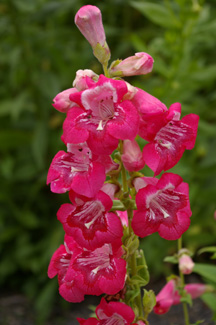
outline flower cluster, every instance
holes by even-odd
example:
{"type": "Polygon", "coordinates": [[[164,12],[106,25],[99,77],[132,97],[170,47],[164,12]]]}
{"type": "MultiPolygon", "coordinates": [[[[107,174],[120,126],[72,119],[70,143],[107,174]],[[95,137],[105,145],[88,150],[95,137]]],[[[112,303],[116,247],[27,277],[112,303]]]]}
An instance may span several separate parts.
{"type": "MultiPolygon", "coordinates": [[[[111,297],[108,303],[103,297],[96,311],[97,318],[79,319],[80,324],[136,324],[144,324],[145,319],[132,311],[134,300],[125,295],[125,303],[112,301],[116,294],[129,288],[129,292],[137,285],[139,278],[130,279],[130,272],[134,275],[134,266],[141,260],[136,251],[137,236],[144,237],[156,232],[162,237],[168,240],[177,240],[189,228],[191,212],[188,195],[189,189],[180,176],[172,173],[165,173],[159,178],[155,177],[177,164],[186,149],[193,149],[195,142],[199,117],[192,113],[180,119],[181,106],[178,102],[168,108],[156,98],[144,91],[125,82],[121,77],[149,73],[153,66],[153,58],[147,53],[137,53],[131,57],[113,62],[108,70],[107,65],[110,55],[102,23],[100,10],[96,7],[88,5],[81,8],[76,14],[75,23],[92,46],[94,54],[103,65],[105,74],[98,75],[90,70],[78,70],[72,88],[66,89],[54,98],[53,107],[66,115],[63,125],[62,140],[66,147],[65,151],[59,151],[52,160],[48,173],[47,180],[52,192],[59,193],[69,192],[70,203],[63,204],[56,214],[65,231],[64,245],[60,246],[54,254],[49,265],[48,274],[50,278],[58,275],[59,291],[63,298],[71,302],[81,302],[85,295],[98,295],[105,294],[111,297]],[[153,170],[154,177],[147,177],[135,173],[143,169],[145,164],[153,170]],[[136,139],[139,137],[148,142],[141,151],[136,139]],[[131,177],[128,183],[126,178],[127,172],[131,177]],[[136,263],[132,263],[132,255],[135,256],[136,263]],[[124,185],[121,190],[120,177],[124,185]],[[110,156],[115,151],[114,159],[110,156]],[[128,211],[128,218],[124,215],[128,211]]],[[[119,293],[119,298],[124,299],[119,293]]]]}

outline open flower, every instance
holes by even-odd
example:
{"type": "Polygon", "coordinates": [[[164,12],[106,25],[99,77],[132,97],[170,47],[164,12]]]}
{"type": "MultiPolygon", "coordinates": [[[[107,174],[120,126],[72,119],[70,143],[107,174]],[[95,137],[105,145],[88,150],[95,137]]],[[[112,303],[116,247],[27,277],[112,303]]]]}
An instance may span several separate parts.
{"type": "Polygon", "coordinates": [[[86,141],[92,152],[98,155],[111,154],[113,150],[117,148],[119,139],[123,140],[128,139],[133,140],[137,134],[139,123],[139,118],[137,110],[130,100],[123,100],[123,96],[128,92],[127,84],[123,81],[110,79],[100,74],[99,81],[88,89],[77,93],[71,94],[70,100],[77,103],[77,106],[67,112],[67,116],[63,125],[63,133],[62,140],[66,143],[78,143],[86,141]]]}
{"type": "Polygon", "coordinates": [[[132,227],[136,235],[143,237],[147,236],[157,231],[161,237],[168,240],[175,240],[181,237],[181,236],[188,228],[190,224],[190,219],[191,213],[188,194],[189,191],[188,184],[183,182],[182,178],[178,175],[171,173],[164,173],[160,179],[161,180],[151,177],[143,177],[136,183],[135,181],[135,188],[139,190],[136,196],[137,210],[134,214],[132,222],[132,227]],[[137,183],[138,184],[138,188],[136,188],[137,183]]]}
{"type": "Polygon", "coordinates": [[[88,147],[86,143],[81,143],[77,144],[67,144],[68,152],[60,151],[56,154],[52,161],[48,172],[47,179],[47,184],[51,183],[51,191],[57,193],[63,193],[72,189],[74,191],[79,194],[82,194],[88,197],[93,197],[102,186],[106,178],[105,173],[105,167],[100,163],[93,160],[91,151],[88,147]]]}
{"type": "Polygon", "coordinates": [[[64,299],[70,302],[80,302],[84,299],[84,295],[100,295],[104,293],[109,295],[113,295],[120,291],[125,286],[126,266],[126,261],[121,258],[123,251],[121,246],[122,244],[121,240],[116,240],[108,244],[107,243],[100,247],[93,250],[89,250],[79,246],[72,237],[65,235],[65,244],[60,246],[58,250],[54,253],[49,266],[48,275],[51,278],[58,274],[59,291],[64,299]]]}
{"type": "MultiPolygon", "coordinates": [[[[102,298],[100,304],[98,305],[96,309],[96,313],[97,319],[95,318],[90,318],[86,320],[81,318],[78,318],[79,324],[84,325],[106,325],[104,324],[111,325],[137,325],[133,323],[132,323],[135,317],[135,315],[131,307],[121,302],[109,302],[108,304],[104,298],[102,298]]],[[[142,324],[145,324],[143,321],[142,324]]],[[[141,325],[141,323],[137,323],[141,325]]]]}
{"type": "Polygon", "coordinates": [[[185,149],[190,150],[194,148],[197,132],[199,116],[195,114],[191,114],[187,115],[180,120],[181,109],[181,105],[178,103],[174,103],[176,104],[171,105],[169,109],[163,117],[155,120],[155,128],[152,128],[151,133],[152,140],[150,140],[151,142],[144,147],[143,152],[143,157],[145,162],[155,173],[156,176],[163,170],[165,171],[175,166],[182,156],[185,150],[185,149]],[[152,129],[154,131],[152,134],[152,129]]]}
{"type": "Polygon", "coordinates": [[[86,197],[77,195],[70,191],[70,198],[73,204],[63,204],[60,208],[57,213],[58,220],[62,223],[66,234],[74,237],[79,245],[89,249],[94,249],[101,246],[106,243],[110,243],[114,240],[119,239],[123,236],[123,232],[120,219],[114,212],[108,212],[112,206],[112,199],[105,193],[101,189],[94,198],[90,199],[86,197]]]}

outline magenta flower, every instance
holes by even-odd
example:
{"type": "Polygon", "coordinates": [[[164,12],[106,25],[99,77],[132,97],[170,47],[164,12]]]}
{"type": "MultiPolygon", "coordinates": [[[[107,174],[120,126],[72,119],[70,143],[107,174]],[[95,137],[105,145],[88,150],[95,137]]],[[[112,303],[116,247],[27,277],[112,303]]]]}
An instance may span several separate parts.
{"type": "MultiPolygon", "coordinates": [[[[156,297],[156,304],[154,308],[154,312],[157,314],[163,314],[167,312],[168,312],[172,305],[176,305],[180,303],[181,303],[181,297],[179,294],[177,289],[175,280],[170,280],[162,289],[156,297]]],[[[196,299],[209,290],[209,288],[207,285],[198,283],[194,283],[192,284],[186,284],[184,288],[187,293],[190,294],[192,299],[196,299]]]]}
{"type": "Polygon", "coordinates": [[[58,250],[53,255],[48,270],[48,276],[51,278],[58,274],[59,290],[60,295],[66,300],[70,302],[80,302],[84,299],[84,295],[100,295],[104,293],[111,295],[113,295],[120,291],[124,287],[126,272],[126,261],[121,258],[123,252],[121,247],[122,243],[121,240],[112,241],[112,244],[106,244],[94,250],[89,250],[79,246],[72,237],[65,235],[65,244],[60,246],[58,250]]]}
{"type": "Polygon", "coordinates": [[[117,148],[119,139],[123,140],[128,139],[133,140],[137,134],[139,123],[139,117],[136,107],[128,100],[123,100],[123,96],[128,92],[126,82],[118,80],[113,80],[101,75],[98,82],[93,86],[83,91],[71,95],[70,100],[77,103],[78,107],[74,107],[68,111],[67,116],[63,125],[63,133],[62,140],[66,143],[74,143],[87,142],[92,152],[98,155],[110,154],[117,148]]]}
{"type": "MultiPolygon", "coordinates": [[[[132,227],[136,235],[143,237],[147,236],[153,233],[158,232],[161,237],[168,240],[175,240],[181,237],[181,236],[188,228],[190,224],[190,218],[191,214],[188,192],[189,191],[188,184],[183,182],[182,178],[178,175],[170,173],[166,173],[162,175],[160,180],[150,177],[144,177],[141,179],[143,182],[142,188],[139,180],[139,190],[136,196],[137,210],[134,214],[132,222],[132,227]]],[[[136,181],[135,183],[135,189],[136,187],[136,181]]]]}
{"type": "Polygon", "coordinates": [[[65,240],[64,244],[59,247],[53,255],[50,262],[48,270],[48,274],[49,278],[53,278],[54,276],[58,275],[59,288],[59,292],[62,297],[66,300],[72,302],[81,302],[84,298],[84,294],[79,285],[79,278],[75,276],[69,283],[66,279],[67,272],[73,260],[80,251],[78,246],[72,237],[65,235],[65,240]]]}
{"type": "Polygon", "coordinates": [[[164,118],[156,120],[156,124],[154,136],[149,144],[146,145],[143,150],[143,157],[146,163],[155,173],[156,176],[163,170],[167,170],[175,166],[182,156],[185,150],[186,149],[190,150],[194,147],[197,133],[198,124],[199,116],[195,114],[186,115],[180,122],[181,106],[179,103],[174,103],[176,104],[171,105],[169,110],[164,118]],[[157,131],[157,123],[159,127],[157,131]]]}
{"type": "Polygon", "coordinates": [[[51,183],[51,191],[57,193],[63,193],[72,189],[76,193],[84,195],[88,197],[93,197],[102,186],[106,178],[105,173],[105,167],[100,163],[92,160],[92,155],[91,151],[85,143],[79,144],[68,144],[67,148],[69,152],[59,151],[55,156],[52,161],[48,172],[47,179],[47,184],[51,183]]]}
{"type": "Polygon", "coordinates": [[[106,243],[110,243],[114,240],[119,239],[123,236],[123,232],[121,222],[118,216],[112,212],[108,212],[112,206],[112,199],[102,191],[99,191],[93,199],[89,199],[83,196],[79,196],[72,192],[70,192],[70,198],[73,204],[63,204],[60,208],[57,213],[58,220],[62,223],[66,234],[74,237],[79,245],[88,249],[94,249],[101,246],[106,243]]]}
{"type": "Polygon", "coordinates": [[[142,169],[144,167],[145,163],[142,156],[142,153],[139,146],[135,140],[131,141],[132,140],[124,140],[123,145],[123,153],[121,157],[122,163],[123,161],[124,166],[127,170],[131,172],[134,171],[138,171],[142,169]]]}
{"type": "Polygon", "coordinates": [[[106,325],[104,324],[111,325],[135,325],[137,324],[132,323],[135,317],[135,315],[131,307],[121,302],[109,302],[108,304],[104,298],[102,298],[100,303],[96,309],[96,313],[97,319],[95,318],[90,318],[86,320],[81,318],[78,318],[79,324],[84,325],[106,325]]]}
{"type": "Polygon", "coordinates": [[[125,76],[144,75],[152,71],[153,65],[154,60],[153,59],[150,55],[144,52],[137,52],[139,53],[135,53],[135,55],[127,58],[117,64],[115,64],[111,67],[109,71],[112,77],[118,76],[122,77],[125,76]]]}

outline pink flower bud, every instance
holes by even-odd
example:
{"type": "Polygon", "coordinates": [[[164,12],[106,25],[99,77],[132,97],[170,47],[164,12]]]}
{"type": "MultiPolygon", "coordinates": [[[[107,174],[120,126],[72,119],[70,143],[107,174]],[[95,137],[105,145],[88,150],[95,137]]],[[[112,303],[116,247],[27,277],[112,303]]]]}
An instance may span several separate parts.
{"type": "Polygon", "coordinates": [[[180,271],[184,274],[191,274],[195,264],[194,263],[190,256],[186,254],[183,254],[179,259],[179,267],[180,271]]]}
{"type": "Polygon", "coordinates": [[[110,72],[111,76],[128,76],[141,75],[146,74],[152,71],[153,65],[154,60],[153,59],[150,55],[144,52],[137,52],[139,53],[135,53],[135,55],[127,58],[116,65],[115,64],[110,68],[110,72]]]}
{"type": "Polygon", "coordinates": [[[142,153],[139,146],[135,140],[131,141],[132,140],[124,140],[123,147],[123,154],[121,158],[124,165],[127,170],[132,172],[133,171],[137,171],[141,170],[144,166],[144,161],[142,155],[142,153]]]}
{"type": "Polygon", "coordinates": [[[76,73],[76,77],[74,81],[73,82],[73,87],[75,87],[78,91],[82,91],[89,88],[89,83],[92,79],[92,83],[94,84],[94,82],[98,81],[98,75],[91,70],[87,69],[83,70],[78,70],[76,73]],[[88,84],[87,81],[86,76],[87,78],[88,76],[88,84]]]}
{"type": "Polygon", "coordinates": [[[212,290],[213,289],[209,286],[204,284],[198,283],[193,283],[191,284],[187,284],[185,287],[186,292],[191,295],[191,298],[194,299],[198,298],[199,297],[206,292],[211,292],[212,290]]]}
{"type": "Polygon", "coordinates": [[[76,106],[78,105],[71,101],[70,102],[69,95],[78,91],[74,88],[70,88],[63,91],[56,95],[56,97],[52,100],[54,101],[53,105],[55,109],[63,113],[66,113],[71,107],[76,106]]]}
{"type": "Polygon", "coordinates": [[[215,209],[214,216],[215,221],[216,219],[216,211],[215,209]]]}
{"type": "Polygon", "coordinates": [[[107,44],[103,25],[101,11],[95,6],[87,5],[80,8],[75,17],[75,23],[80,31],[83,35],[88,41],[93,48],[94,54],[101,63],[107,62],[110,57],[110,53],[109,48],[107,44]]]}

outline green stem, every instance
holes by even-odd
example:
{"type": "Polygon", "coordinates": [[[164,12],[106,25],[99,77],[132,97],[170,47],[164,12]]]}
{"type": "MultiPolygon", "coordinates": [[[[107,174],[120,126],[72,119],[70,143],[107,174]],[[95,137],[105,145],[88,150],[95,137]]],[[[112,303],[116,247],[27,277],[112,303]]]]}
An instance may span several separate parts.
{"type": "Polygon", "coordinates": [[[105,65],[103,65],[104,74],[108,79],[110,76],[109,72],[107,68],[107,64],[105,65]]]}
{"type": "MultiPolygon", "coordinates": [[[[188,309],[187,307],[187,303],[185,302],[182,303],[183,307],[183,311],[184,315],[185,325],[190,325],[188,309]]],[[[185,286],[184,275],[179,269],[179,273],[181,281],[181,287],[183,290],[185,286]]],[[[181,236],[178,240],[178,253],[182,248],[182,238],[181,236]]]]}
{"type": "MultiPolygon", "coordinates": [[[[125,198],[129,198],[129,190],[127,180],[126,168],[125,170],[123,163],[122,166],[121,173],[122,181],[124,196],[125,198]]],[[[134,276],[137,274],[137,266],[136,255],[136,251],[130,256],[131,270],[131,275],[134,276]]],[[[131,222],[133,217],[133,210],[131,207],[127,209],[128,219],[129,232],[129,236],[130,236],[134,235],[133,230],[131,226],[131,222]]],[[[139,316],[143,316],[143,308],[142,304],[141,291],[140,291],[138,296],[135,299],[136,304],[139,310],[139,316]]],[[[123,153],[123,142],[121,139],[119,145],[119,149],[121,156],[123,153]]],[[[138,286],[135,287],[140,290],[140,287],[138,286]]]]}

